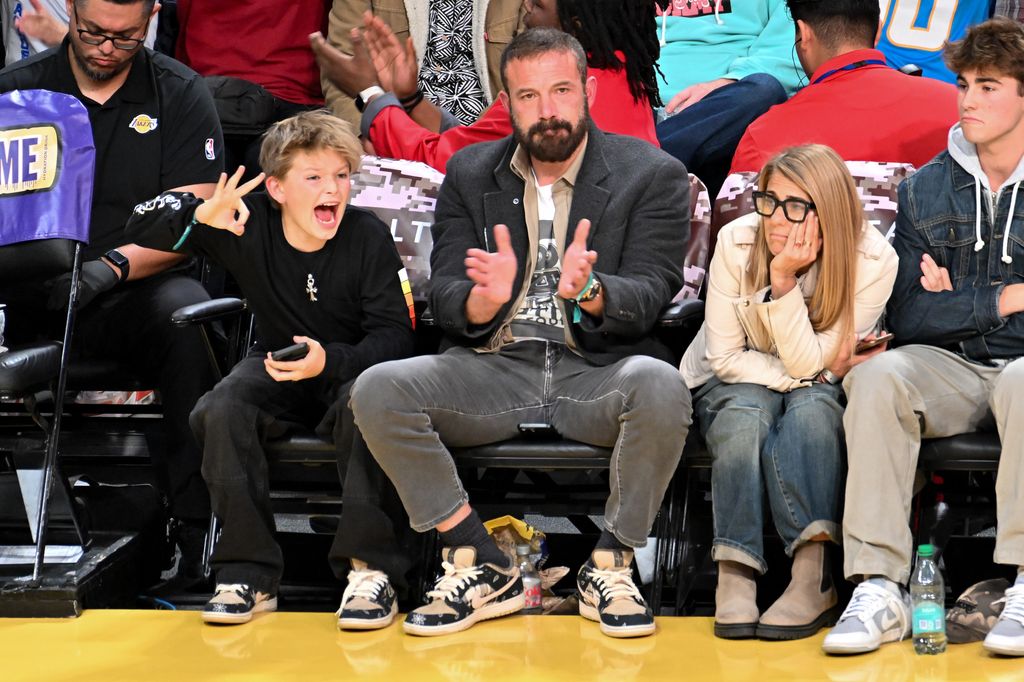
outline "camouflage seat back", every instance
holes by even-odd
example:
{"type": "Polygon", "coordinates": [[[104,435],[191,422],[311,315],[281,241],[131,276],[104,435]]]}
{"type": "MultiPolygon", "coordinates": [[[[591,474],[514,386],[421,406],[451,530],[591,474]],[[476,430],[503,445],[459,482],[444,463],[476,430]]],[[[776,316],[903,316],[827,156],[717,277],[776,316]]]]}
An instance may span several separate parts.
{"type": "MultiPolygon", "coordinates": [[[[893,236],[897,209],[897,192],[899,184],[916,170],[910,164],[866,161],[846,161],[847,166],[854,180],[865,211],[865,218],[891,241],[893,236]]],[[[758,172],[744,172],[730,175],[724,183],[716,201],[712,221],[712,235],[715,240],[719,230],[731,221],[754,211],[752,193],[757,187],[758,172]]]]}
{"type": "Polygon", "coordinates": [[[352,177],[351,205],[371,210],[389,227],[409,277],[415,299],[425,299],[429,292],[430,265],[429,260],[432,245],[431,228],[433,224],[437,197],[444,175],[438,171],[422,163],[369,156],[364,156],[359,172],[352,177]]]}
{"type": "Polygon", "coordinates": [[[690,173],[690,235],[684,261],[684,285],[673,300],[677,301],[690,298],[698,298],[702,292],[710,259],[711,233],[711,220],[712,214],[710,198],[705,184],[694,175],[690,173]]]}

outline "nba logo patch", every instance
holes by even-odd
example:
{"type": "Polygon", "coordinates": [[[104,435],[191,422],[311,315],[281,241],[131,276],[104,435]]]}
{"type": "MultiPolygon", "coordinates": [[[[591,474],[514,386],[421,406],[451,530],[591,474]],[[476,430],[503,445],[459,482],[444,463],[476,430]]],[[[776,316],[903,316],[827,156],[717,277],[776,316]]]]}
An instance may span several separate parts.
{"type": "Polygon", "coordinates": [[[213,138],[207,138],[204,145],[205,155],[206,158],[211,161],[215,159],[215,155],[214,142],[213,138]]]}

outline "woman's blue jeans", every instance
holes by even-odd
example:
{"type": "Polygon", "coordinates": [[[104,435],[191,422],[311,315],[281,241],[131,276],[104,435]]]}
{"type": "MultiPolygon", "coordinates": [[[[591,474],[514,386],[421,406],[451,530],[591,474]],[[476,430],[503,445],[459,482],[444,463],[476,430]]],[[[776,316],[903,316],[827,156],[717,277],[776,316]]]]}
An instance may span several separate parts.
{"type": "Polygon", "coordinates": [[[846,400],[840,385],[818,383],[783,394],[755,384],[727,384],[713,378],[694,393],[695,417],[712,458],[712,498],[714,521],[713,560],[737,561],[763,573],[767,570],[763,547],[765,497],[776,527],[790,556],[799,545],[824,532],[834,542],[841,536],[838,518],[845,444],[842,417],[846,400]]]}

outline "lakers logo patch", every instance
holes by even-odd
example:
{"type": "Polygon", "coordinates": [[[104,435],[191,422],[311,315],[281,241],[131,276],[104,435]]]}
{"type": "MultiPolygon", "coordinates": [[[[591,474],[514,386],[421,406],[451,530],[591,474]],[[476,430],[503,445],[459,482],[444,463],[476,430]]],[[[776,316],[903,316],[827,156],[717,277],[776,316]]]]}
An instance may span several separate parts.
{"type": "Polygon", "coordinates": [[[145,134],[157,129],[158,125],[158,119],[145,114],[140,114],[135,116],[129,124],[129,128],[140,134],[145,134]]]}

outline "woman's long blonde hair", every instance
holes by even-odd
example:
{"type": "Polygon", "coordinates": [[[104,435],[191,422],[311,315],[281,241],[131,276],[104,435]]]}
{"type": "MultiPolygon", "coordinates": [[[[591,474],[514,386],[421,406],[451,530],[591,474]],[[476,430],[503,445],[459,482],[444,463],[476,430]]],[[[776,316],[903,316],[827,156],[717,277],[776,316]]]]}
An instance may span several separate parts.
{"type": "MultiPolygon", "coordinates": [[[[808,305],[810,321],[815,332],[823,332],[839,323],[843,338],[852,331],[856,269],[856,254],[863,222],[863,212],[854,181],[842,159],[829,147],[817,144],[790,147],[776,155],[762,169],[758,179],[758,188],[764,192],[773,174],[779,173],[806,193],[815,205],[821,231],[822,249],[818,259],[818,279],[808,305]]],[[[751,260],[750,274],[754,291],[770,284],[769,266],[773,257],[770,251],[762,216],[751,260]]]]}

